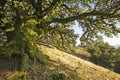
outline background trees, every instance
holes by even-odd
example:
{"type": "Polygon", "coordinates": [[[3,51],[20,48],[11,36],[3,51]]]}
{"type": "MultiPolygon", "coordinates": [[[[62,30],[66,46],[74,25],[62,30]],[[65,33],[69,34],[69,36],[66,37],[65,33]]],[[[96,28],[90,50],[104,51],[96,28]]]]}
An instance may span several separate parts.
{"type": "Polygon", "coordinates": [[[119,51],[120,48],[117,49],[112,46],[111,46],[107,43],[106,43],[101,40],[100,41],[96,40],[98,41],[93,41],[91,45],[90,44],[85,46],[84,46],[87,50],[90,54],[91,53],[90,61],[91,61],[96,64],[107,68],[119,73],[120,73],[119,68],[120,70],[119,65],[120,67],[119,61],[120,63],[120,49],[119,51]]]}
{"type": "MultiPolygon", "coordinates": [[[[9,56],[13,56],[13,55],[21,57],[28,55],[28,58],[35,60],[33,61],[39,60],[36,56],[37,51],[37,47],[35,45],[37,37],[38,38],[42,39],[46,37],[48,41],[49,40],[48,36],[53,37],[54,37],[55,41],[53,40],[53,43],[57,44],[58,42],[62,43],[63,44],[59,46],[65,47],[65,46],[66,44],[66,47],[68,42],[73,45],[74,45],[76,37],[77,36],[72,33],[74,32],[68,28],[72,25],[73,25],[75,20],[79,22],[79,26],[83,29],[83,34],[80,40],[86,44],[86,42],[90,42],[92,40],[99,38],[99,33],[102,33],[108,36],[117,35],[118,32],[120,32],[116,25],[119,21],[120,13],[120,1],[118,0],[110,1],[112,0],[103,0],[105,1],[97,0],[98,1],[92,0],[80,0],[82,1],[76,0],[43,0],[1,0],[0,3],[0,29],[4,31],[7,37],[7,43],[3,45],[0,51],[2,51],[0,53],[8,54],[10,52],[9,56]],[[57,37],[54,36],[56,35],[57,37]]],[[[53,39],[52,37],[50,41],[53,39]]]]}

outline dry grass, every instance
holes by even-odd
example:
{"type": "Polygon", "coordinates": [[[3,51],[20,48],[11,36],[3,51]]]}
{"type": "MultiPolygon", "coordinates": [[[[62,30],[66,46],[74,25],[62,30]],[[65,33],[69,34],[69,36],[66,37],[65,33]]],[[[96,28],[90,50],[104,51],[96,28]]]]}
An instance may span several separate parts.
{"type": "Polygon", "coordinates": [[[120,80],[120,75],[116,73],[102,67],[96,65],[92,63],[82,59],[69,54],[58,50],[54,48],[51,48],[41,45],[39,46],[38,46],[41,51],[45,54],[49,56],[51,60],[59,62],[63,64],[70,69],[76,71],[78,76],[82,78],[84,80],[120,80]]]}
{"type": "MultiPolygon", "coordinates": [[[[65,80],[120,80],[120,75],[116,73],[102,67],[96,65],[92,63],[82,59],[69,54],[59,50],[53,47],[48,47],[41,45],[37,47],[45,54],[49,56],[51,60],[49,62],[47,65],[43,65],[38,63],[37,64],[36,66],[31,64],[30,62],[30,67],[28,72],[27,72],[25,80],[52,80],[51,75],[58,73],[64,73],[67,77],[68,79],[65,80]]],[[[16,67],[20,66],[19,65],[17,60],[15,59],[11,59],[5,60],[7,59],[1,59],[0,70],[0,80],[8,80],[21,75],[24,75],[24,73],[19,72],[16,67]],[[7,70],[1,72],[2,69],[7,70]],[[15,71],[12,70],[15,69],[15,71]],[[13,64],[10,64],[11,63],[13,64]],[[9,67],[10,66],[12,67],[9,67]]],[[[83,49],[79,49],[75,52],[80,52],[77,54],[80,54],[85,55],[83,54],[84,52],[87,56],[89,54],[83,49]]]]}
{"type": "Polygon", "coordinates": [[[51,60],[45,65],[41,64],[37,62],[35,66],[31,60],[29,61],[29,65],[30,65],[28,69],[27,70],[29,71],[24,72],[17,70],[17,68],[19,64],[17,64],[18,62],[16,58],[12,58],[10,59],[0,59],[0,64],[1,62],[0,67],[0,80],[53,80],[51,76],[55,74],[61,73],[65,74],[67,79],[64,80],[79,80],[79,77],[77,77],[76,72],[72,70],[71,70],[68,68],[63,64],[57,61],[53,61],[51,60]]]}
{"type": "Polygon", "coordinates": [[[87,60],[91,57],[90,53],[88,53],[85,49],[78,47],[77,47],[73,49],[71,54],[73,55],[81,58],[87,60]]]}
{"type": "Polygon", "coordinates": [[[20,71],[15,71],[3,70],[4,71],[0,71],[0,80],[16,80],[14,79],[22,75],[25,75],[25,73],[20,71]]]}

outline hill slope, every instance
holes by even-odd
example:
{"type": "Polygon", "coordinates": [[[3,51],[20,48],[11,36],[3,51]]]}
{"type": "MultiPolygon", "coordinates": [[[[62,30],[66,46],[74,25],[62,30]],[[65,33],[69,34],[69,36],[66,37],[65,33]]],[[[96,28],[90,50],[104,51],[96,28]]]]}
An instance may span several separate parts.
{"type": "Polygon", "coordinates": [[[63,64],[70,69],[76,71],[78,76],[83,80],[120,80],[120,74],[118,74],[102,67],[96,65],[92,63],[79,58],[69,54],[62,51],[60,51],[57,49],[48,47],[41,45],[37,45],[42,52],[44,54],[49,56],[51,60],[59,62],[63,64]]]}

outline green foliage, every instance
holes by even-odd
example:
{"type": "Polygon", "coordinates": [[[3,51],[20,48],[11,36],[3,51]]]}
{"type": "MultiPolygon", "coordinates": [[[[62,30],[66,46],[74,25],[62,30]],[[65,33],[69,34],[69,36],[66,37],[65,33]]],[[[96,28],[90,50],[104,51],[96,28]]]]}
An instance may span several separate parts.
{"type": "Polygon", "coordinates": [[[0,50],[0,57],[4,58],[7,57],[8,58],[12,56],[13,52],[13,50],[12,50],[7,47],[1,47],[0,50]]]}
{"type": "Polygon", "coordinates": [[[14,55],[20,55],[21,53],[17,47],[16,46],[12,47],[14,46],[2,46],[0,49],[0,57],[3,58],[9,58],[13,56],[14,55]]]}
{"type": "Polygon", "coordinates": [[[120,67],[119,69],[120,64],[119,66],[120,58],[120,54],[118,53],[120,53],[119,49],[117,49],[111,46],[107,43],[105,43],[102,41],[96,41],[92,42],[91,46],[87,45],[86,48],[88,51],[89,52],[91,53],[91,57],[90,60],[94,63],[98,65],[100,65],[112,70],[119,73],[119,71],[120,67]]]}
{"type": "Polygon", "coordinates": [[[116,48],[117,55],[116,56],[116,61],[114,69],[115,72],[120,73],[120,46],[117,50],[116,48]]]}
{"type": "Polygon", "coordinates": [[[116,62],[114,69],[115,72],[120,73],[120,61],[118,62],[116,62]]]}
{"type": "Polygon", "coordinates": [[[49,60],[49,57],[48,56],[41,53],[37,53],[39,54],[35,55],[37,60],[41,63],[43,64],[47,64],[49,60]]]}
{"type": "Polygon", "coordinates": [[[57,73],[50,76],[53,78],[51,79],[56,80],[66,80],[66,75],[62,73],[57,73]]]}
{"type": "Polygon", "coordinates": [[[82,78],[78,77],[77,72],[75,70],[72,74],[71,72],[69,76],[70,79],[68,80],[82,80],[82,78]]]}
{"type": "Polygon", "coordinates": [[[21,38],[25,41],[30,43],[31,44],[33,44],[38,36],[37,32],[35,32],[36,28],[35,29],[35,24],[32,23],[32,21],[28,22],[30,23],[26,23],[24,27],[21,31],[22,35],[23,33],[23,38],[21,38]],[[33,43],[31,43],[31,42],[32,42],[33,43]]]}
{"type": "MultiPolygon", "coordinates": [[[[75,0],[68,0],[70,1],[64,0],[52,0],[46,1],[48,0],[42,1],[29,0],[19,1],[10,0],[5,0],[4,4],[1,4],[0,7],[0,22],[1,22],[0,27],[1,28],[6,27],[6,24],[9,23],[14,29],[13,31],[17,29],[23,29],[26,23],[31,24],[36,26],[33,27],[36,27],[38,23],[39,24],[38,29],[38,31],[42,30],[43,32],[46,31],[50,32],[49,31],[48,29],[49,29],[52,27],[57,27],[52,25],[55,25],[61,23],[64,29],[65,28],[72,26],[75,20],[76,20],[76,22],[80,23],[79,25],[83,30],[84,33],[83,34],[81,38],[82,42],[83,41],[93,40],[94,38],[98,38],[98,33],[103,33],[108,36],[117,35],[117,34],[119,31],[119,30],[116,26],[116,25],[119,20],[119,1],[115,0],[117,1],[105,0],[106,1],[96,0],[98,1],[90,0],[86,1],[82,0],[83,1],[75,0]],[[1,24],[5,24],[3,25],[1,25],[1,24]],[[87,39],[89,40],[86,40],[87,39]]],[[[30,31],[32,30],[29,31],[32,33],[34,33],[30,31]]],[[[42,37],[44,36],[43,34],[42,37]]],[[[54,30],[56,30],[55,28],[54,30]]]]}
{"type": "Polygon", "coordinates": [[[21,64],[21,70],[24,71],[28,68],[27,67],[29,56],[26,54],[25,53],[22,57],[21,64]]]}
{"type": "Polygon", "coordinates": [[[76,38],[77,40],[78,36],[77,34],[74,34],[74,30],[67,28],[65,28],[65,25],[57,24],[59,25],[52,25],[55,27],[51,27],[49,30],[48,34],[47,34],[43,37],[38,39],[39,42],[44,42],[42,43],[48,44],[54,46],[59,49],[64,51],[69,52],[73,49],[71,48],[74,48],[76,43],[76,38]]]}

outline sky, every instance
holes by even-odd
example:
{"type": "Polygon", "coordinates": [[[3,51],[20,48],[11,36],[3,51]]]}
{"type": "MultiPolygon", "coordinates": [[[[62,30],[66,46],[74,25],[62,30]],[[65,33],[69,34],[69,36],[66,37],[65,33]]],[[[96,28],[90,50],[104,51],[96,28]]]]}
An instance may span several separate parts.
{"type": "MultiPolygon", "coordinates": [[[[114,36],[113,38],[109,38],[105,36],[103,36],[104,42],[108,42],[109,44],[113,46],[120,45],[120,34],[117,35],[119,36],[114,36]]],[[[73,27],[73,28],[75,32],[75,34],[79,34],[79,36],[81,36],[83,32],[82,31],[80,27],[78,27],[78,23],[76,22],[74,26],[73,27]]],[[[77,44],[80,44],[80,42],[78,38],[77,40],[77,44]]],[[[119,25],[118,24],[118,26],[119,26],[119,25]]]]}

